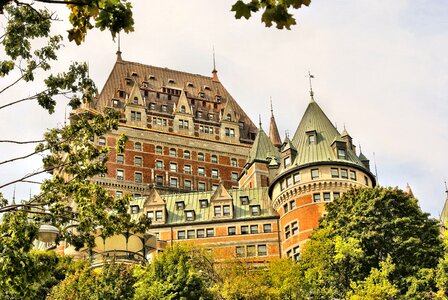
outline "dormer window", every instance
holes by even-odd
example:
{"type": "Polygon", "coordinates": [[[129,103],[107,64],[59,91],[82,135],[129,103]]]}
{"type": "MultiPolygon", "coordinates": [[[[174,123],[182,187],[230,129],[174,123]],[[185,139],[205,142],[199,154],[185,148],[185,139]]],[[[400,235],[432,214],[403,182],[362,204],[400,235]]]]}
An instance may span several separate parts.
{"type": "Polygon", "coordinates": [[[252,216],[260,216],[261,212],[261,208],[260,205],[252,205],[254,206],[250,206],[250,211],[252,216]]]}
{"type": "Polygon", "coordinates": [[[176,201],[176,209],[179,210],[184,210],[185,206],[185,202],[182,200],[178,201],[176,201]]]}
{"type": "Polygon", "coordinates": [[[139,75],[135,72],[132,72],[131,76],[136,77],[139,75]]]}
{"type": "Polygon", "coordinates": [[[194,87],[193,83],[191,82],[187,82],[187,87],[194,87]]]}
{"type": "Polygon", "coordinates": [[[195,219],[195,214],[194,210],[187,210],[189,211],[185,211],[186,222],[187,221],[194,221],[195,219]]]}
{"type": "Polygon", "coordinates": [[[205,97],[205,93],[202,91],[200,92],[199,93],[199,97],[204,98],[205,97]]]}
{"type": "Polygon", "coordinates": [[[123,90],[119,90],[118,93],[119,97],[122,98],[124,97],[124,91],[123,90]]]}
{"type": "Polygon", "coordinates": [[[291,158],[290,156],[286,156],[288,157],[284,158],[284,166],[285,168],[291,165],[291,158]]]}
{"type": "Polygon", "coordinates": [[[119,100],[115,99],[113,99],[112,102],[113,107],[118,107],[120,102],[119,100]]]}
{"type": "Polygon", "coordinates": [[[227,114],[226,119],[227,121],[231,121],[231,114],[227,114]]]}
{"type": "Polygon", "coordinates": [[[186,111],[186,109],[184,105],[182,105],[180,111],[182,112],[180,113],[185,113],[186,111]]]}
{"type": "Polygon", "coordinates": [[[199,200],[200,204],[200,207],[203,208],[207,208],[208,206],[208,200],[206,199],[201,199],[199,200]]]}
{"type": "Polygon", "coordinates": [[[168,83],[170,84],[174,84],[175,83],[174,79],[168,79],[168,83]]]}
{"type": "Polygon", "coordinates": [[[307,136],[307,140],[309,145],[314,144],[318,143],[317,142],[317,132],[315,130],[311,130],[306,132],[307,136]]]}
{"type": "Polygon", "coordinates": [[[219,103],[221,103],[222,99],[222,96],[218,95],[216,95],[216,101],[219,103]]]}
{"type": "Polygon", "coordinates": [[[134,97],[133,102],[133,104],[138,104],[138,97],[134,97]]]}
{"type": "Polygon", "coordinates": [[[346,150],[344,149],[337,149],[338,159],[346,159],[346,150]]]}
{"type": "Polygon", "coordinates": [[[143,82],[143,87],[147,88],[148,86],[148,82],[144,81],[146,82],[143,82]]]}
{"type": "Polygon", "coordinates": [[[132,83],[132,80],[128,78],[126,80],[126,84],[129,85],[133,84],[132,83]]]}
{"type": "Polygon", "coordinates": [[[150,80],[156,80],[156,77],[153,75],[149,75],[148,78],[150,80]]]}
{"type": "Polygon", "coordinates": [[[249,197],[247,196],[240,196],[240,200],[242,205],[246,205],[249,204],[249,197]]]}

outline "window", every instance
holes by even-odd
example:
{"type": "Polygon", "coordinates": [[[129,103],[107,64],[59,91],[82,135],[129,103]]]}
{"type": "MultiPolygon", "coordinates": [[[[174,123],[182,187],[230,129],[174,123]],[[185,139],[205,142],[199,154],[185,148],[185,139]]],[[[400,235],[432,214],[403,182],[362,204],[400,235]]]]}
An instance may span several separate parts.
{"type": "Polygon", "coordinates": [[[207,237],[213,237],[214,235],[214,229],[212,228],[208,228],[207,227],[206,232],[207,237]]]}
{"type": "Polygon", "coordinates": [[[137,141],[134,145],[134,149],[137,151],[142,151],[142,144],[138,142],[137,141]]]}
{"type": "Polygon", "coordinates": [[[185,231],[181,230],[183,231],[178,231],[177,234],[178,241],[179,240],[185,239],[185,231]]]}
{"type": "Polygon", "coordinates": [[[167,106],[166,105],[162,105],[161,110],[163,112],[167,112],[167,106]]]}
{"type": "Polygon", "coordinates": [[[296,221],[294,222],[292,222],[291,225],[291,235],[296,235],[298,232],[298,222],[296,221]]]}
{"type": "Polygon", "coordinates": [[[253,234],[257,234],[258,232],[258,225],[250,225],[250,233],[253,234]]]}
{"type": "Polygon", "coordinates": [[[203,238],[205,236],[204,233],[204,229],[198,229],[197,232],[197,238],[203,238]]]}
{"type": "Polygon", "coordinates": [[[190,180],[184,180],[184,189],[191,190],[192,188],[192,184],[190,180]]]}
{"type": "Polygon", "coordinates": [[[320,194],[318,193],[314,194],[313,195],[313,202],[317,203],[320,202],[321,198],[320,199],[320,194]]]}
{"type": "Polygon", "coordinates": [[[141,121],[142,117],[141,119],[141,112],[139,112],[131,111],[131,121],[141,121]]]}
{"type": "Polygon", "coordinates": [[[163,161],[157,160],[155,163],[155,168],[159,170],[163,170],[163,161]]]}
{"type": "Polygon", "coordinates": [[[228,235],[236,235],[236,227],[234,226],[230,227],[228,227],[228,235]]]}
{"type": "Polygon", "coordinates": [[[286,180],[286,185],[287,187],[292,186],[292,177],[287,177],[286,180]]]}
{"type": "Polygon", "coordinates": [[[287,213],[289,210],[288,203],[285,203],[283,206],[284,213],[287,213]]]}
{"type": "Polygon", "coordinates": [[[121,198],[123,196],[123,192],[121,191],[116,191],[115,194],[115,198],[121,198]]]}
{"type": "Polygon", "coordinates": [[[157,152],[155,153],[161,155],[163,152],[163,150],[161,146],[156,146],[155,152],[157,152]]]}
{"type": "Polygon", "coordinates": [[[230,216],[231,214],[230,209],[230,205],[224,205],[223,208],[223,216],[230,216]]]}
{"type": "Polygon", "coordinates": [[[265,244],[261,244],[263,245],[258,245],[258,251],[257,255],[260,256],[266,256],[267,254],[267,248],[265,244]]]}
{"type": "Polygon", "coordinates": [[[135,156],[134,161],[135,166],[142,166],[142,158],[140,157],[136,157],[135,156]]]}
{"type": "Polygon", "coordinates": [[[202,112],[201,111],[197,111],[197,118],[202,118],[202,112]]]}
{"type": "Polygon", "coordinates": [[[186,174],[190,174],[192,173],[191,169],[191,165],[184,165],[184,173],[186,174]]]}
{"type": "Polygon", "coordinates": [[[206,186],[204,182],[198,182],[198,191],[204,191],[206,190],[206,186]]]}
{"type": "Polygon", "coordinates": [[[195,217],[194,211],[187,211],[185,212],[186,214],[186,220],[189,221],[194,221],[195,217]]]}
{"type": "Polygon", "coordinates": [[[183,210],[185,208],[185,204],[184,201],[176,201],[176,209],[179,210],[183,210]]]}
{"type": "Polygon", "coordinates": [[[200,207],[203,208],[207,208],[208,206],[208,200],[206,199],[202,199],[198,200],[200,201],[200,207]]]}
{"type": "Polygon", "coordinates": [[[122,154],[117,154],[116,161],[117,163],[122,164],[124,163],[124,155],[122,154]]]}
{"type": "Polygon", "coordinates": [[[356,181],[357,177],[356,176],[356,172],[354,170],[350,170],[349,174],[350,172],[350,179],[356,181]]]}
{"type": "Polygon", "coordinates": [[[170,171],[173,172],[177,172],[177,164],[172,162],[170,162],[170,171]]]}
{"type": "Polygon", "coordinates": [[[188,120],[179,120],[179,128],[182,129],[187,129],[189,128],[189,124],[188,120]]]}
{"type": "Polygon", "coordinates": [[[205,176],[205,168],[203,167],[198,167],[198,175],[201,176],[205,176]]]}
{"type": "Polygon", "coordinates": [[[316,179],[319,178],[319,169],[311,169],[311,177],[312,179],[316,179]]]}
{"type": "Polygon", "coordinates": [[[237,167],[238,163],[237,165],[237,159],[232,158],[231,161],[231,166],[233,167],[237,167]]]}
{"type": "Polygon", "coordinates": [[[234,172],[232,172],[231,175],[231,180],[236,181],[238,180],[238,173],[234,172]]]}
{"type": "Polygon", "coordinates": [[[176,149],[172,148],[169,150],[169,156],[174,157],[176,157],[176,149]]]}
{"type": "Polygon", "coordinates": [[[113,107],[118,107],[120,102],[118,102],[120,101],[115,99],[111,102],[113,103],[113,107]]]}
{"type": "Polygon", "coordinates": [[[158,210],[160,211],[156,211],[156,221],[162,221],[162,211],[158,210]]]}
{"type": "Polygon", "coordinates": [[[222,210],[221,206],[214,206],[214,216],[216,217],[220,217],[221,215],[221,210],[222,210]]]}
{"type": "Polygon", "coordinates": [[[284,158],[284,167],[287,167],[291,165],[291,159],[288,155],[288,157],[284,158]]]}
{"type": "Polygon", "coordinates": [[[324,192],[323,194],[323,198],[325,202],[330,202],[331,200],[331,196],[329,192],[324,192]]]}
{"type": "Polygon", "coordinates": [[[227,114],[226,119],[227,121],[231,121],[231,114],[227,114]]]}
{"type": "Polygon", "coordinates": [[[263,232],[268,233],[272,232],[272,229],[271,224],[263,224],[263,232]]]}
{"type": "Polygon", "coordinates": [[[293,176],[294,183],[299,183],[300,181],[300,173],[295,173],[293,176]]]}
{"type": "Polygon", "coordinates": [[[184,150],[183,155],[184,158],[186,159],[190,159],[191,155],[190,157],[190,151],[186,150],[184,150]]]}
{"type": "Polygon", "coordinates": [[[218,163],[218,159],[216,155],[212,155],[211,158],[211,162],[214,163],[218,163]]]}
{"type": "Polygon", "coordinates": [[[186,111],[186,109],[184,105],[182,105],[180,109],[181,113],[185,113],[186,111]]]}
{"type": "Polygon", "coordinates": [[[250,207],[251,215],[254,216],[259,216],[261,212],[260,205],[255,205],[250,207]]]}
{"type": "Polygon", "coordinates": [[[293,251],[293,255],[292,258],[296,261],[298,261],[300,257],[300,247],[298,246],[296,247],[294,247],[292,253],[293,251]]]}
{"type": "Polygon", "coordinates": [[[124,180],[124,171],[122,170],[117,170],[116,172],[116,176],[117,180],[124,180]]]}
{"type": "Polygon", "coordinates": [[[215,191],[218,189],[219,185],[213,184],[212,187],[213,188],[210,190],[215,191]]]}
{"type": "Polygon", "coordinates": [[[133,196],[133,198],[139,198],[143,196],[140,194],[135,193],[133,196]]]}
{"type": "Polygon", "coordinates": [[[331,177],[334,178],[339,178],[339,169],[337,168],[331,168],[331,177]]]}
{"type": "Polygon", "coordinates": [[[249,232],[249,227],[247,225],[243,225],[242,227],[241,225],[241,233],[242,235],[250,233],[249,232]]]}
{"type": "Polygon", "coordinates": [[[134,97],[133,102],[133,104],[138,104],[138,97],[134,97]]]}
{"type": "Polygon", "coordinates": [[[174,177],[171,177],[170,180],[170,187],[177,188],[178,186],[178,179],[174,177]]]}
{"type": "Polygon", "coordinates": [[[341,177],[345,179],[349,178],[348,177],[348,173],[347,169],[341,169],[341,177]]]}
{"type": "Polygon", "coordinates": [[[309,136],[308,134],[308,144],[315,144],[316,140],[316,136],[314,134],[310,134],[309,136]]]}
{"type": "Polygon", "coordinates": [[[253,257],[257,254],[256,253],[255,245],[249,245],[246,247],[247,257],[253,257]]]}
{"type": "Polygon", "coordinates": [[[187,233],[187,239],[194,239],[195,237],[195,230],[188,230],[187,233]]]}
{"type": "Polygon", "coordinates": [[[285,239],[287,239],[291,236],[290,225],[286,225],[288,226],[285,226],[285,239]]]}
{"type": "Polygon", "coordinates": [[[98,144],[104,146],[102,145],[106,145],[106,141],[105,137],[99,137],[98,144]]]}
{"type": "Polygon", "coordinates": [[[236,246],[236,257],[245,257],[245,247],[243,246],[236,246]]]}
{"type": "Polygon", "coordinates": [[[163,181],[164,183],[163,176],[159,175],[158,175],[156,177],[156,186],[163,186],[163,181]]]}
{"type": "Polygon", "coordinates": [[[148,211],[147,213],[147,217],[148,219],[153,220],[154,218],[154,212],[152,211],[148,211]]]}
{"type": "Polygon", "coordinates": [[[197,157],[198,161],[204,161],[204,154],[202,153],[198,153],[198,157],[197,155],[198,159],[197,157]]]}
{"type": "Polygon", "coordinates": [[[212,169],[211,173],[211,177],[214,178],[218,178],[218,170],[214,169],[212,169]]]}
{"type": "Polygon", "coordinates": [[[247,196],[240,196],[240,200],[242,205],[246,205],[249,204],[249,197],[247,196]]]}
{"type": "Polygon", "coordinates": [[[339,199],[340,197],[340,193],[338,192],[333,192],[333,200],[339,199]]]}
{"type": "Polygon", "coordinates": [[[289,202],[290,208],[292,211],[296,206],[296,204],[295,200],[293,200],[289,202]]]}
{"type": "Polygon", "coordinates": [[[138,183],[142,183],[143,179],[142,177],[142,173],[138,172],[136,172],[135,175],[135,182],[138,183]]]}
{"type": "Polygon", "coordinates": [[[155,104],[154,103],[150,103],[149,105],[149,109],[151,110],[155,110],[155,104]]]}
{"type": "Polygon", "coordinates": [[[367,176],[364,176],[365,184],[367,186],[369,186],[369,181],[367,176]]]}
{"type": "Polygon", "coordinates": [[[346,151],[343,149],[338,149],[337,151],[338,155],[338,158],[341,159],[346,159],[346,151]]]}

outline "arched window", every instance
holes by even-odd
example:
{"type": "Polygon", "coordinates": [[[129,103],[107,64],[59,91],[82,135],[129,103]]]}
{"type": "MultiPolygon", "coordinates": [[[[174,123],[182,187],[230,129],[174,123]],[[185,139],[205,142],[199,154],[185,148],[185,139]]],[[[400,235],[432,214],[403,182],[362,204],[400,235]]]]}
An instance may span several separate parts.
{"type": "Polygon", "coordinates": [[[184,158],[186,159],[190,159],[190,151],[186,150],[184,150],[183,155],[184,158]]]}
{"type": "Polygon", "coordinates": [[[231,121],[231,114],[227,114],[226,119],[227,121],[231,121]]]}
{"type": "Polygon", "coordinates": [[[217,163],[218,161],[218,159],[216,155],[212,155],[211,158],[211,162],[213,163],[217,163]]]}
{"type": "Polygon", "coordinates": [[[231,166],[236,167],[237,167],[237,159],[233,158],[231,160],[231,166]]]}
{"type": "Polygon", "coordinates": [[[173,157],[176,157],[176,149],[175,148],[171,148],[169,152],[169,155],[173,157]]]}
{"type": "Polygon", "coordinates": [[[163,154],[163,150],[162,146],[156,146],[155,153],[161,155],[163,154]]]}
{"type": "Polygon", "coordinates": [[[204,154],[202,153],[198,153],[198,159],[197,157],[198,161],[204,161],[204,154]]]}
{"type": "Polygon", "coordinates": [[[187,112],[186,111],[186,109],[184,105],[182,105],[181,108],[180,112],[181,111],[183,113],[187,112]]]}
{"type": "Polygon", "coordinates": [[[138,104],[138,97],[134,97],[133,102],[134,104],[138,104]]]}

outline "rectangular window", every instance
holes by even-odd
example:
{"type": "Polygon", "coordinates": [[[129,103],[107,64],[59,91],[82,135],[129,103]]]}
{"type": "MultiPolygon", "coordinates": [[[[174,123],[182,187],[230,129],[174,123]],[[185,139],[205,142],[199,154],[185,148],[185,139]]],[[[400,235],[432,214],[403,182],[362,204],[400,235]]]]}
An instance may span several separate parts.
{"type": "Polygon", "coordinates": [[[195,237],[195,230],[188,230],[187,233],[187,239],[194,239],[195,237]]]}
{"type": "Polygon", "coordinates": [[[207,227],[206,232],[207,237],[213,237],[214,235],[214,229],[212,228],[208,228],[207,227]]]}
{"type": "Polygon", "coordinates": [[[260,256],[266,256],[267,254],[267,247],[264,243],[263,245],[258,245],[258,251],[257,255],[260,256]]]}
{"type": "Polygon", "coordinates": [[[293,259],[296,261],[298,261],[300,257],[300,247],[298,246],[296,247],[294,247],[293,250],[293,259]]]}
{"type": "Polygon", "coordinates": [[[346,159],[346,151],[343,149],[338,149],[338,158],[341,159],[346,159]]]}
{"type": "Polygon", "coordinates": [[[348,173],[347,169],[341,169],[341,177],[345,179],[348,179],[348,173]]]}
{"type": "Polygon", "coordinates": [[[100,144],[98,145],[104,146],[102,145],[106,145],[106,141],[105,137],[99,137],[98,143],[100,144]]]}
{"type": "Polygon", "coordinates": [[[121,191],[116,191],[115,194],[115,198],[119,198],[123,196],[123,192],[121,191]]]}
{"type": "Polygon", "coordinates": [[[214,206],[214,216],[216,217],[220,217],[221,215],[221,206],[214,206]]]}
{"type": "Polygon", "coordinates": [[[176,209],[179,210],[183,210],[185,208],[185,204],[184,201],[178,201],[174,202],[176,203],[176,209]]]}
{"type": "Polygon", "coordinates": [[[333,200],[339,199],[340,197],[340,193],[338,192],[333,192],[333,200]]]}
{"type": "Polygon", "coordinates": [[[293,176],[294,183],[299,183],[300,181],[300,173],[295,173],[293,176]]]}
{"type": "Polygon", "coordinates": [[[364,176],[365,184],[366,186],[370,186],[369,185],[368,177],[366,176],[364,176]]]}
{"type": "Polygon", "coordinates": [[[295,208],[296,207],[296,203],[295,200],[293,200],[289,202],[290,206],[290,208],[291,210],[295,208]]]}
{"type": "Polygon", "coordinates": [[[177,235],[178,240],[182,240],[185,239],[185,231],[179,231],[178,230],[177,235]]]}
{"type": "Polygon", "coordinates": [[[236,257],[245,257],[245,247],[243,246],[236,246],[236,257]]]}
{"type": "Polygon", "coordinates": [[[230,216],[231,214],[230,209],[230,205],[224,205],[223,208],[223,216],[230,216]]]}
{"type": "Polygon", "coordinates": [[[137,214],[139,211],[139,206],[137,205],[131,205],[131,213],[133,214],[137,214]]]}
{"type": "Polygon", "coordinates": [[[190,180],[184,180],[184,189],[191,190],[192,188],[192,184],[190,180]]]}
{"type": "Polygon", "coordinates": [[[174,177],[171,177],[170,180],[170,187],[177,188],[178,186],[178,179],[174,177]]]}
{"type": "Polygon", "coordinates": [[[173,172],[177,172],[177,164],[172,162],[170,164],[170,171],[173,172]]]}
{"type": "Polygon", "coordinates": [[[234,172],[232,172],[231,175],[231,180],[236,181],[238,180],[238,173],[234,172]]]}
{"type": "Polygon", "coordinates": [[[259,216],[261,214],[261,210],[259,205],[255,205],[250,207],[252,217],[253,216],[259,216]]]}
{"type": "Polygon", "coordinates": [[[289,210],[288,204],[286,203],[283,205],[284,213],[287,213],[289,210]]]}
{"type": "Polygon", "coordinates": [[[258,225],[250,225],[250,233],[253,234],[257,234],[258,232],[258,225]]]}
{"type": "Polygon", "coordinates": [[[159,210],[157,211],[156,212],[156,221],[162,221],[163,217],[163,212],[159,210]]]}
{"type": "Polygon", "coordinates": [[[116,172],[116,176],[117,180],[124,180],[124,171],[122,170],[117,170],[116,172]]]}
{"type": "Polygon", "coordinates": [[[354,170],[350,170],[349,174],[350,172],[350,179],[356,181],[357,180],[356,173],[354,170]]]}
{"type": "Polygon", "coordinates": [[[272,228],[271,224],[263,224],[263,232],[268,233],[272,232],[272,228]]]}
{"type": "Polygon", "coordinates": [[[155,153],[161,155],[162,155],[163,149],[161,146],[156,146],[155,153]]]}
{"type": "Polygon", "coordinates": [[[169,150],[169,156],[174,157],[176,157],[176,149],[172,148],[169,150]]]}
{"type": "Polygon", "coordinates": [[[124,155],[122,154],[117,154],[116,161],[117,163],[122,164],[124,163],[124,155]]]}
{"type": "Polygon", "coordinates": [[[218,178],[218,170],[214,169],[212,169],[211,173],[211,177],[214,178],[218,178]]]}
{"type": "Polygon", "coordinates": [[[296,221],[294,222],[292,222],[291,225],[291,235],[296,235],[298,232],[298,222],[296,221]]]}
{"type": "Polygon", "coordinates": [[[190,159],[191,155],[190,156],[190,151],[186,150],[183,152],[183,157],[186,159],[190,159]]]}
{"type": "Polygon", "coordinates": [[[235,130],[231,128],[230,131],[230,137],[235,137],[235,130]]]}
{"type": "Polygon", "coordinates": [[[314,144],[316,140],[316,136],[314,134],[310,134],[308,137],[308,143],[310,144],[314,144]]]}
{"type": "Polygon", "coordinates": [[[206,184],[203,182],[198,182],[198,191],[205,191],[206,189],[206,184]]]}
{"type": "Polygon", "coordinates": [[[236,235],[236,227],[232,226],[233,227],[228,227],[228,235],[236,235]]]}
{"type": "Polygon", "coordinates": [[[194,211],[188,211],[184,212],[186,213],[186,220],[189,221],[194,221],[195,217],[194,219],[194,211]]]}
{"type": "Polygon", "coordinates": [[[204,154],[202,153],[198,153],[197,157],[198,161],[204,161],[204,154]]]}
{"type": "Polygon", "coordinates": [[[317,203],[321,201],[320,193],[315,193],[317,194],[313,194],[313,202],[317,203]]]}
{"type": "Polygon", "coordinates": [[[243,225],[242,227],[241,225],[241,234],[248,234],[249,232],[249,227],[247,225],[243,225]]]}
{"type": "Polygon", "coordinates": [[[147,217],[148,219],[153,220],[154,218],[154,212],[152,211],[148,211],[147,213],[147,217]]]}
{"type": "Polygon", "coordinates": [[[200,207],[203,208],[207,208],[208,206],[208,200],[206,199],[202,199],[198,200],[200,201],[200,207]]]}
{"type": "Polygon", "coordinates": [[[134,164],[137,166],[142,166],[142,158],[140,157],[135,157],[134,160],[134,164]]]}
{"type": "Polygon", "coordinates": [[[323,196],[325,202],[329,202],[331,201],[331,197],[330,192],[325,192],[324,191],[323,196]]]}
{"type": "Polygon", "coordinates": [[[334,178],[339,178],[339,169],[337,168],[331,168],[331,177],[334,178]]]}
{"type": "Polygon", "coordinates": [[[197,232],[197,238],[203,238],[204,236],[204,229],[198,229],[197,232]]]}
{"type": "Polygon", "coordinates": [[[291,160],[290,156],[289,156],[285,158],[284,161],[284,167],[287,167],[291,165],[291,160]]]}
{"type": "Polygon", "coordinates": [[[287,177],[286,179],[286,183],[287,187],[293,186],[292,185],[292,177],[287,177]]]}
{"type": "Polygon", "coordinates": [[[247,257],[254,257],[256,254],[256,250],[255,245],[248,245],[246,249],[247,253],[247,257]]]}
{"type": "Polygon", "coordinates": [[[155,168],[159,170],[163,170],[163,161],[158,160],[158,161],[155,162],[155,168]]]}
{"type": "Polygon", "coordinates": [[[156,178],[156,185],[159,186],[163,186],[163,176],[159,175],[157,175],[156,178]]]}
{"type": "Polygon", "coordinates": [[[318,179],[319,177],[319,169],[311,169],[311,178],[314,179],[318,179]]]}
{"type": "Polygon", "coordinates": [[[142,177],[142,173],[138,172],[136,172],[135,175],[135,182],[138,183],[142,183],[143,179],[142,177]]]}
{"type": "Polygon", "coordinates": [[[198,175],[201,176],[205,176],[205,168],[203,167],[198,167],[198,175]]]}
{"type": "Polygon", "coordinates": [[[288,226],[285,226],[285,239],[287,239],[291,236],[290,225],[286,225],[288,226]]]}
{"type": "Polygon", "coordinates": [[[242,205],[246,205],[249,204],[249,197],[247,196],[240,196],[240,200],[242,205]]]}
{"type": "Polygon", "coordinates": [[[184,173],[186,174],[190,174],[192,173],[191,169],[191,165],[184,165],[184,173]]]}

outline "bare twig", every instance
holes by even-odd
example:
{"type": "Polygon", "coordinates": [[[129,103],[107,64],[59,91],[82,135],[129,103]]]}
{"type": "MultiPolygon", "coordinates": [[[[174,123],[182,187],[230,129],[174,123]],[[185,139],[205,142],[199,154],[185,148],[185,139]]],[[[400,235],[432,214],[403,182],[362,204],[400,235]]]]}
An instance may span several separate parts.
{"type": "Polygon", "coordinates": [[[0,140],[0,143],[5,143],[22,144],[28,144],[41,143],[45,141],[46,140],[39,140],[23,141],[6,140],[0,140]]]}

